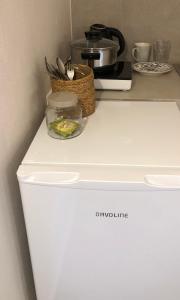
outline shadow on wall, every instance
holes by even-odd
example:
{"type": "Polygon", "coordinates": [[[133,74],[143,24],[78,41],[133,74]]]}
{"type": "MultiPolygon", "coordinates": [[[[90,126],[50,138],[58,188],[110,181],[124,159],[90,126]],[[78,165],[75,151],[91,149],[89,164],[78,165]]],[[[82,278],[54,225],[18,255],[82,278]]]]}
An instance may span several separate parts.
{"type": "Polygon", "coordinates": [[[23,271],[23,280],[26,286],[28,298],[30,300],[35,300],[36,298],[31,265],[26,232],[24,219],[22,205],[19,188],[18,182],[16,174],[18,168],[38,128],[44,116],[45,104],[45,98],[47,86],[46,83],[45,76],[42,71],[36,68],[35,80],[36,84],[32,92],[32,102],[37,101],[36,105],[33,104],[32,106],[37,108],[33,113],[30,121],[33,125],[29,126],[23,134],[20,142],[16,145],[16,149],[13,154],[10,158],[5,170],[6,176],[6,184],[8,188],[9,194],[9,199],[11,199],[10,208],[14,217],[15,229],[16,230],[17,242],[19,246],[19,249],[17,249],[19,257],[19,261],[21,264],[21,268],[23,271]],[[39,109],[39,105],[41,106],[39,109]]]}

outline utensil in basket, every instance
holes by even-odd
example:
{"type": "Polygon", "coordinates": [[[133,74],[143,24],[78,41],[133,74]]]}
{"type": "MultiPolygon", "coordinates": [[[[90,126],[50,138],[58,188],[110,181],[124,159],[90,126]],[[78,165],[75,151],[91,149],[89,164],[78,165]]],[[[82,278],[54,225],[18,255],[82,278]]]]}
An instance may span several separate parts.
{"type": "Polygon", "coordinates": [[[75,70],[75,71],[84,76],[85,76],[85,73],[80,70],[78,66],[73,65],[73,66],[75,70]]]}
{"type": "Polygon", "coordinates": [[[64,80],[69,80],[69,78],[64,74],[63,73],[59,68],[54,66],[54,65],[48,63],[46,56],[45,58],[45,63],[46,69],[50,77],[57,80],[61,79],[64,80]]]}
{"type": "Polygon", "coordinates": [[[51,67],[51,66],[47,61],[46,55],[45,57],[45,63],[46,69],[50,77],[52,77],[54,79],[58,79],[57,74],[55,74],[51,67]]]}
{"type": "Polygon", "coordinates": [[[66,80],[70,80],[69,79],[66,73],[66,69],[64,64],[60,57],[58,57],[56,58],[56,62],[59,72],[60,72],[62,77],[66,80]]]}
{"type": "Polygon", "coordinates": [[[67,75],[71,81],[72,80],[73,80],[75,73],[74,68],[70,61],[66,63],[68,64],[66,66],[67,70],[66,68],[67,75]]]}

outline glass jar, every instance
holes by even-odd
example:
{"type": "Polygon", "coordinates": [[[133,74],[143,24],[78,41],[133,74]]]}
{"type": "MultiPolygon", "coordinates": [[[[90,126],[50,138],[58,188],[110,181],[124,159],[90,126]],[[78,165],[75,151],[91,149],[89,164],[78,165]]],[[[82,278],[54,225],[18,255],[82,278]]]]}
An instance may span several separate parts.
{"type": "Polygon", "coordinates": [[[61,139],[67,139],[72,138],[79,135],[82,131],[82,110],[80,105],[78,101],[78,97],[74,93],[67,91],[61,91],[63,92],[58,92],[50,94],[47,98],[46,121],[49,135],[54,138],[61,139]]]}

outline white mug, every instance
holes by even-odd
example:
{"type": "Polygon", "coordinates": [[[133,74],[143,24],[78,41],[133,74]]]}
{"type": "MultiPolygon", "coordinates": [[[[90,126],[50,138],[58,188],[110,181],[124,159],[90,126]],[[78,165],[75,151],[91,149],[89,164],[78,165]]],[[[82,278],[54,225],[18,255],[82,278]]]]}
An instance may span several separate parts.
{"type": "Polygon", "coordinates": [[[134,44],[135,46],[132,50],[132,55],[135,61],[138,62],[148,62],[150,58],[151,52],[151,45],[152,44],[143,42],[139,42],[134,44]]]}

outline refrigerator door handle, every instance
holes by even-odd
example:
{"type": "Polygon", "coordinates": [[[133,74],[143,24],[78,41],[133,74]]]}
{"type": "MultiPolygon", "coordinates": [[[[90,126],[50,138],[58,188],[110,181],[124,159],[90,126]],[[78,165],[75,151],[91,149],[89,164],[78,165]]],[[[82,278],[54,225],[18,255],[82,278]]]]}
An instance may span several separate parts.
{"type": "Polygon", "coordinates": [[[148,185],[159,188],[168,189],[180,189],[180,176],[176,175],[146,175],[144,178],[145,183],[148,185]]]}
{"type": "Polygon", "coordinates": [[[24,183],[42,185],[48,185],[52,186],[65,185],[77,183],[79,180],[79,173],[77,172],[35,172],[28,175],[23,175],[19,176],[19,180],[24,183]]]}

